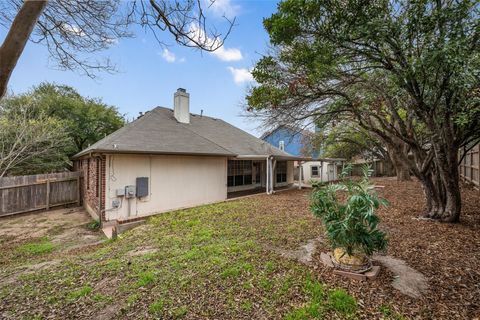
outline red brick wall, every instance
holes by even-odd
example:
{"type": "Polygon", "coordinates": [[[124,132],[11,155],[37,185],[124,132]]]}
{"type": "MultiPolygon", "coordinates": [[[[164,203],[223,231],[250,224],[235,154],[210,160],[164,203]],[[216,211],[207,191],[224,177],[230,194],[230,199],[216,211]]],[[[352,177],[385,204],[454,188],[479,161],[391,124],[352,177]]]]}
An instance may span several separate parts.
{"type": "Polygon", "coordinates": [[[106,162],[105,155],[101,157],[90,157],[74,161],[74,171],[83,171],[83,182],[81,186],[82,201],[84,205],[88,205],[89,208],[94,211],[101,221],[105,221],[105,213],[103,209],[105,208],[105,170],[106,162]],[[101,188],[99,183],[100,178],[101,188]]]}

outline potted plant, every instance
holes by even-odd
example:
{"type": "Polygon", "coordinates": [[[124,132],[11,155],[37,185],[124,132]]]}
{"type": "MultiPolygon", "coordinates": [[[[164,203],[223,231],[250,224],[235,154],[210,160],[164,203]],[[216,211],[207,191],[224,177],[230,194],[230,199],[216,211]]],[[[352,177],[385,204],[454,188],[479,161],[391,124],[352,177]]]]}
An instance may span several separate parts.
{"type": "Polygon", "coordinates": [[[333,250],[332,260],[337,267],[357,272],[366,271],[371,267],[370,257],[374,252],[384,250],[388,242],[385,233],[378,229],[379,219],[375,212],[381,204],[385,206],[389,203],[377,194],[369,180],[370,170],[369,166],[363,166],[363,177],[357,181],[346,177],[351,170],[350,164],[342,171],[340,182],[315,188],[311,197],[311,209],[315,216],[321,218],[328,238],[333,250]]]}

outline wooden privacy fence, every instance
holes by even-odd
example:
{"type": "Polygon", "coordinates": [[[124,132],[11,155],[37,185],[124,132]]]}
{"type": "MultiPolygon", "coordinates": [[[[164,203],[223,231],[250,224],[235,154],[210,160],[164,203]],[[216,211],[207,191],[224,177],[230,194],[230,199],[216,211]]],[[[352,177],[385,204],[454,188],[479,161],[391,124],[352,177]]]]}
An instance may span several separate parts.
{"type": "Polygon", "coordinates": [[[460,172],[460,176],[463,181],[468,182],[474,184],[478,189],[480,186],[480,176],[479,172],[480,166],[480,144],[478,144],[468,151],[466,153],[462,161],[461,161],[459,170],[460,172]]]}
{"type": "Polygon", "coordinates": [[[44,209],[48,210],[53,207],[75,203],[79,205],[81,201],[80,188],[81,172],[62,172],[60,173],[44,174],[24,176],[20,176],[0,178],[0,216],[10,215],[44,209]]]}

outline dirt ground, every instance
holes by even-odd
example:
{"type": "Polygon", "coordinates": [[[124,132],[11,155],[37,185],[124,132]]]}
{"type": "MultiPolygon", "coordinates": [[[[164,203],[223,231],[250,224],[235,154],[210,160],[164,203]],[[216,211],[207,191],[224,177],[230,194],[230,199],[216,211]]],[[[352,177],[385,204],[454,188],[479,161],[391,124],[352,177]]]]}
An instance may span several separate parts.
{"type": "Polygon", "coordinates": [[[69,210],[0,220],[0,317],[13,319],[33,317],[59,319],[73,318],[92,319],[178,318],[197,319],[308,319],[317,311],[326,319],[480,319],[480,191],[466,187],[462,189],[463,206],[461,220],[459,224],[446,224],[418,219],[425,209],[422,188],[417,182],[398,182],[394,179],[380,178],[373,182],[384,187],[379,191],[390,203],[390,207],[380,209],[381,228],[388,233],[389,248],[374,259],[382,268],[379,277],[372,281],[358,282],[337,276],[320,262],[320,253],[330,250],[322,231],[320,222],[309,210],[309,190],[289,190],[270,196],[263,194],[216,204],[162,214],[148,220],[146,224],[123,235],[116,241],[104,241],[101,232],[89,230],[86,226],[91,220],[82,210],[69,210]],[[355,298],[356,308],[345,314],[347,297],[339,304],[334,303],[340,289],[355,298]],[[315,280],[324,291],[314,300],[307,292],[315,280]],[[24,245],[35,241],[42,244],[32,248],[24,245]],[[55,248],[48,252],[50,242],[55,248]]]}
{"type": "Polygon", "coordinates": [[[1,218],[0,221],[0,239],[4,242],[8,241],[11,245],[21,242],[27,242],[32,239],[47,237],[54,243],[62,244],[63,249],[67,250],[73,247],[80,247],[101,241],[102,237],[98,232],[93,232],[85,226],[93,220],[83,208],[63,208],[47,212],[40,212],[1,218]]]}

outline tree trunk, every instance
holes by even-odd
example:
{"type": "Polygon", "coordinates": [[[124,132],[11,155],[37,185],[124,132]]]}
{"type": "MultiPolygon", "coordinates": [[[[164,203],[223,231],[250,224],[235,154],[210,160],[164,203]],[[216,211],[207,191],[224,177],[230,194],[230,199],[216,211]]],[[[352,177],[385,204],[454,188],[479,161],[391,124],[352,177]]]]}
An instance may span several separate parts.
{"type": "Polygon", "coordinates": [[[437,155],[431,170],[420,178],[425,194],[427,202],[427,208],[426,217],[444,222],[448,222],[452,223],[459,222],[461,210],[461,196],[459,182],[456,150],[450,150],[446,151],[441,147],[435,146],[437,155]]]}
{"type": "Polygon", "coordinates": [[[10,77],[16,65],[19,58],[22,53],[27,42],[39,17],[43,11],[47,3],[47,0],[26,0],[23,4],[15,18],[3,43],[0,49],[0,99],[5,95],[10,77]]]}
{"type": "Polygon", "coordinates": [[[444,187],[445,194],[443,200],[445,205],[443,214],[441,215],[440,220],[444,222],[459,222],[461,210],[461,197],[459,181],[458,162],[457,164],[458,153],[458,149],[434,142],[434,146],[436,153],[436,159],[435,159],[438,169],[439,178],[444,187]]]}
{"type": "Polygon", "coordinates": [[[404,158],[408,157],[408,154],[403,150],[402,146],[398,145],[400,146],[388,147],[388,154],[391,161],[396,172],[397,180],[398,181],[407,181],[411,180],[410,176],[410,172],[408,164],[401,160],[404,158]],[[402,152],[406,153],[403,156],[398,153],[402,152]]]}
{"type": "Polygon", "coordinates": [[[430,172],[421,176],[420,179],[425,195],[426,199],[426,213],[423,215],[427,218],[434,219],[439,219],[444,211],[444,203],[441,196],[443,191],[440,189],[444,186],[433,181],[437,178],[433,173],[434,172],[430,172]]]}

